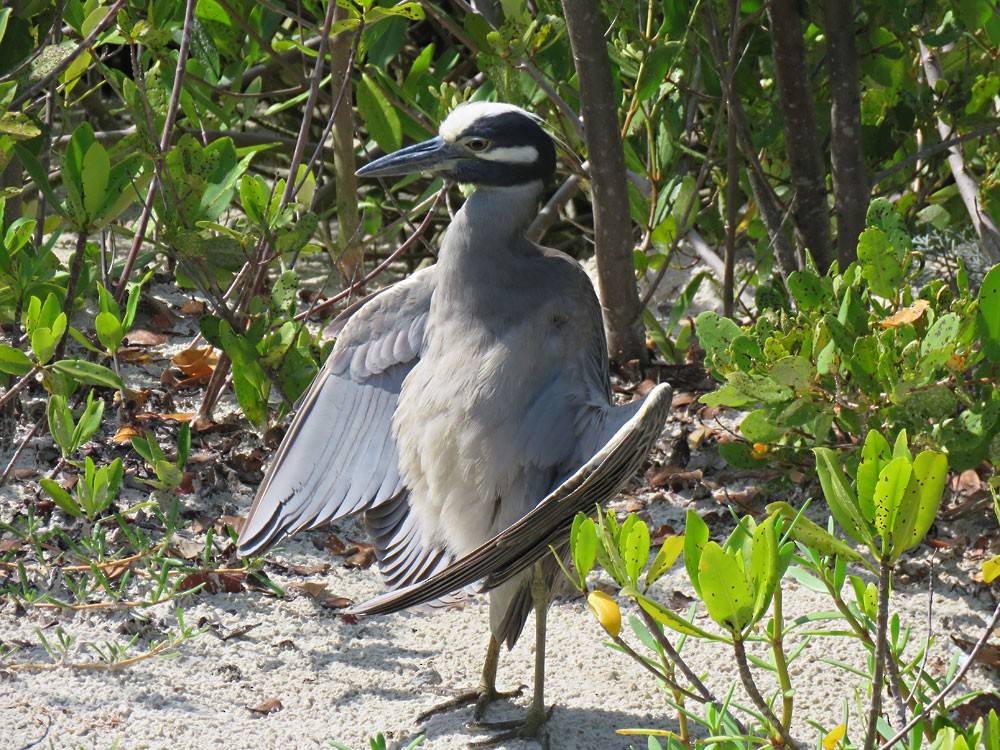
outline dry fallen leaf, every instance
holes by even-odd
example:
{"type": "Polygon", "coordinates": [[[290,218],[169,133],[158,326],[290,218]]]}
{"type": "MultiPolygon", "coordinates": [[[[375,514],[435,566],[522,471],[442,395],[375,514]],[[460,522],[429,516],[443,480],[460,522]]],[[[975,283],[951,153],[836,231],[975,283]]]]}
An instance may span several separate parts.
{"type": "Polygon", "coordinates": [[[318,548],[327,550],[333,555],[338,556],[346,554],[349,548],[344,541],[334,534],[330,534],[323,540],[317,544],[318,548]]]}
{"type": "Polygon", "coordinates": [[[970,496],[981,490],[981,481],[977,472],[973,469],[968,469],[953,477],[951,483],[951,487],[954,492],[961,495],[970,496]]]}
{"type": "Polygon", "coordinates": [[[320,605],[325,608],[330,609],[343,609],[349,607],[353,602],[352,600],[346,597],[338,596],[331,596],[320,600],[320,605]]]}
{"type": "Polygon", "coordinates": [[[112,438],[113,442],[120,444],[129,443],[133,437],[142,437],[143,431],[134,425],[126,424],[121,427],[112,438]]]}
{"type": "Polygon", "coordinates": [[[911,305],[898,311],[889,317],[879,321],[878,325],[884,328],[896,328],[904,325],[913,323],[918,320],[929,307],[929,301],[924,299],[918,299],[911,305]]]}
{"type": "Polygon", "coordinates": [[[319,574],[323,574],[329,571],[330,566],[327,562],[322,564],[309,566],[303,565],[289,565],[288,569],[298,575],[307,576],[319,574]]]}
{"type": "Polygon", "coordinates": [[[195,418],[196,414],[191,412],[161,413],[146,412],[136,415],[136,419],[155,419],[168,420],[178,422],[190,422],[195,418]]]}
{"type": "Polygon", "coordinates": [[[693,393],[687,392],[677,392],[673,394],[672,401],[672,408],[677,408],[688,405],[695,402],[697,399],[693,393]]]}
{"type": "Polygon", "coordinates": [[[290,589],[300,591],[312,598],[319,598],[323,593],[327,587],[327,583],[323,582],[304,581],[302,582],[291,582],[285,585],[286,592],[290,589]]]}
{"type": "Polygon", "coordinates": [[[231,528],[239,534],[245,521],[244,517],[239,516],[223,515],[214,523],[214,529],[216,534],[224,534],[227,526],[231,528]]]}
{"type": "Polygon", "coordinates": [[[126,335],[124,339],[125,343],[129,346],[145,347],[162,345],[169,341],[169,337],[162,333],[158,333],[143,329],[132,329],[126,335]]]}
{"type": "Polygon", "coordinates": [[[131,364],[143,364],[158,359],[162,359],[162,356],[146,349],[141,348],[121,347],[117,353],[117,357],[123,362],[131,364]]]}
{"type": "MultiPolygon", "coordinates": [[[[125,397],[128,408],[133,411],[143,408],[151,393],[150,389],[139,390],[125,389],[125,397]]],[[[113,402],[118,405],[121,401],[121,391],[114,391],[113,402]]]]}
{"type": "Polygon", "coordinates": [[[345,559],[344,565],[350,568],[367,569],[375,562],[375,554],[374,545],[368,543],[356,542],[354,544],[356,550],[345,559]]]}
{"type": "Polygon", "coordinates": [[[246,574],[242,572],[234,572],[200,571],[184,577],[179,585],[179,591],[187,591],[203,584],[202,592],[212,594],[220,592],[231,593],[238,593],[244,591],[246,574]]]}
{"type": "Polygon", "coordinates": [[[279,699],[276,698],[265,701],[257,706],[249,706],[245,707],[251,712],[266,715],[278,712],[284,707],[279,699]]]}
{"type": "Polygon", "coordinates": [[[212,346],[202,348],[190,347],[179,352],[171,359],[171,363],[189,377],[204,377],[210,375],[218,363],[219,354],[212,346]]]}
{"type": "Polygon", "coordinates": [[[187,315],[201,315],[205,310],[206,306],[204,301],[193,299],[189,299],[181,308],[181,312],[187,315]]]}

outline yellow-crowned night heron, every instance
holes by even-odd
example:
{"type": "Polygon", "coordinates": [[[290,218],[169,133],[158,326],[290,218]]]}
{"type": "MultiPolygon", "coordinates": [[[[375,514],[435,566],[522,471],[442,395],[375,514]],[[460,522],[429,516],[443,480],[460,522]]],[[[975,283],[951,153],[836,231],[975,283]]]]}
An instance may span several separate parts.
{"type": "Polygon", "coordinates": [[[397,176],[420,171],[476,186],[445,233],[437,263],[364,300],[341,316],[335,348],[303,401],[257,495],[238,541],[243,555],[256,553],[287,536],[359,511],[373,537],[381,572],[391,591],[352,610],[359,614],[385,613],[419,605],[442,606],[475,592],[489,590],[491,635],[475,717],[494,697],[499,642],[514,645],[533,607],[536,614],[536,659],[534,696],[524,723],[507,734],[538,734],[546,718],[543,697],[545,613],[558,568],[548,548],[565,548],[574,515],[611,499],[639,468],[660,432],[670,406],[670,387],[659,385],[642,401],[612,406],[602,313],[591,282],[579,264],[563,253],[537,246],[523,236],[557,160],[552,140],[529,113],[508,104],[472,103],[457,107],[440,126],[440,136],[373,161],[357,173],[366,176],[397,176]]]}

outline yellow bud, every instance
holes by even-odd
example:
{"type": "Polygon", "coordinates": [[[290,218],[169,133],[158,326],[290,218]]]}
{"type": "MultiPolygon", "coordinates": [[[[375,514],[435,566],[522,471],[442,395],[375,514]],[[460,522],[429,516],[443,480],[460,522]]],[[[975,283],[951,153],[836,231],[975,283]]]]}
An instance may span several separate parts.
{"type": "Polygon", "coordinates": [[[846,734],[846,725],[839,725],[827,734],[822,741],[823,750],[834,750],[840,741],[846,734]]]}
{"type": "Polygon", "coordinates": [[[594,590],[588,594],[588,605],[590,610],[609,634],[613,637],[617,637],[621,629],[621,614],[618,604],[609,595],[602,591],[594,590]]]}

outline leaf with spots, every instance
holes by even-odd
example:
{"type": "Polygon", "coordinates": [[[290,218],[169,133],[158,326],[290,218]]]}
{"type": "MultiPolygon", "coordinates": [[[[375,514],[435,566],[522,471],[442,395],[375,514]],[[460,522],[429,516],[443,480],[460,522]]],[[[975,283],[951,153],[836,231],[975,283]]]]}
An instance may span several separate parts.
{"type": "Polygon", "coordinates": [[[852,547],[836,537],[798,511],[786,501],[777,501],[766,506],[767,512],[773,515],[779,515],[791,521],[794,520],[794,524],[788,532],[791,538],[817,551],[822,555],[839,557],[846,561],[866,563],[864,557],[852,547]]]}
{"type": "Polygon", "coordinates": [[[900,506],[912,473],[912,465],[909,457],[899,456],[891,460],[880,472],[874,495],[875,507],[874,526],[883,539],[883,545],[887,544],[888,538],[894,527],[900,506]]]}
{"type": "Polygon", "coordinates": [[[875,511],[874,496],[880,472],[892,457],[891,449],[887,440],[877,430],[871,430],[868,434],[862,449],[856,476],[857,497],[864,519],[871,523],[874,519],[875,511]]]}
{"type": "Polygon", "coordinates": [[[890,241],[893,253],[897,258],[901,259],[912,250],[912,240],[903,218],[888,199],[882,198],[876,198],[871,203],[867,212],[866,223],[868,227],[876,227],[882,231],[890,241]]]}
{"type": "MultiPolygon", "coordinates": [[[[867,280],[875,293],[884,298],[893,298],[905,275],[906,269],[902,260],[897,257],[889,237],[880,228],[868,228],[859,236],[858,251],[858,258],[861,265],[863,277],[867,280]]],[[[910,257],[906,256],[906,266],[910,257]]]]}
{"type": "Polygon", "coordinates": [[[912,472],[906,490],[901,502],[893,530],[891,561],[896,561],[902,552],[918,544],[926,534],[935,519],[943,494],[948,472],[948,460],[945,454],[929,450],[921,452],[912,462],[912,472]]]}
{"type": "Polygon", "coordinates": [[[683,634],[692,635],[709,640],[716,641],[720,640],[719,636],[708,633],[687,620],[662,604],[633,590],[625,589],[622,593],[635,599],[639,606],[654,618],[657,622],[683,634]]]}
{"type": "Polygon", "coordinates": [[[978,297],[978,305],[977,326],[982,345],[983,354],[995,365],[1000,364],[1000,265],[995,265],[984,279],[978,297]]]}
{"type": "Polygon", "coordinates": [[[734,556],[728,555],[717,543],[710,541],[704,545],[698,567],[699,581],[701,585],[701,597],[711,618],[719,625],[734,634],[739,634],[752,620],[754,601],[747,579],[746,572],[734,556]]]}
{"type": "Polygon", "coordinates": [[[813,448],[816,459],[816,466],[825,498],[832,514],[838,523],[852,538],[869,546],[873,543],[872,533],[861,512],[858,501],[846,478],[837,453],[828,448],[813,448]]]}
{"type": "Polygon", "coordinates": [[[701,591],[699,580],[699,564],[704,546],[708,543],[710,534],[707,524],[695,511],[688,509],[686,516],[684,543],[684,562],[694,590],[700,595],[701,591]]]}
{"type": "Polygon", "coordinates": [[[685,539],[684,535],[674,535],[666,538],[646,573],[645,580],[646,587],[650,586],[672,567],[684,549],[685,539]]]}
{"type": "Polygon", "coordinates": [[[245,174],[240,180],[240,198],[243,209],[249,219],[256,224],[262,225],[266,217],[266,208],[269,197],[269,190],[262,176],[245,174]]]}
{"type": "Polygon", "coordinates": [[[633,512],[623,525],[619,539],[619,548],[624,562],[629,584],[637,587],[639,577],[645,567],[649,557],[650,545],[650,534],[647,524],[642,521],[633,512]]]}
{"type": "Polygon", "coordinates": [[[752,620],[756,623],[768,608],[781,575],[778,557],[778,542],[773,515],[756,527],[754,531],[750,564],[750,579],[753,585],[753,594],[754,600],[752,620]]]}
{"type": "Polygon", "coordinates": [[[787,280],[788,289],[795,299],[800,309],[808,310],[820,307],[825,297],[822,279],[817,275],[809,271],[794,271],[789,276],[787,280]]]}
{"type": "Polygon", "coordinates": [[[959,334],[961,326],[961,319],[954,313],[947,313],[937,319],[927,332],[921,344],[921,353],[925,356],[929,353],[940,350],[953,347],[959,334]]]}

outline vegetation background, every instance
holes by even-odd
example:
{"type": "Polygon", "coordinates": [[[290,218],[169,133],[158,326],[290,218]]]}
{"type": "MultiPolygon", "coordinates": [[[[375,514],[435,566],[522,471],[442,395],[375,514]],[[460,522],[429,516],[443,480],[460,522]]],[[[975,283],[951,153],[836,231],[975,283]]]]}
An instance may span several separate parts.
{"type": "MultiPolygon", "coordinates": [[[[341,305],[431,260],[453,196],[439,180],[415,177],[390,185],[358,185],[354,169],[372,157],[429,136],[456,102],[500,98],[536,112],[565,149],[551,199],[530,229],[533,237],[594,263],[613,357],[624,379],[668,378],[687,391],[707,390],[703,366],[724,386],[704,408],[734,407],[749,415],[736,430],[682,436],[697,452],[713,445],[739,470],[811,476],[818,457],[828,467],[827,484],[852,487],[834,518],[863,547],[865,522],[847,512],[862,494],[858,467],[868,435],[883,432],[891,446],[905,429],[915,450],[947,454],[951,480],[993,529],[980,549],[997,551],[989,500],[1000,450],[1000,401],[996,388],[1000,341],[1000,209],[1000,9],[993,0],[694,2],[353,2],[15,0],[0,10],[0,389],[4,442],[0,598],[9,611],[95,608],[118,612],[177,602],[176,626],[159,639],[129,638],[92,647],[95,663],[114,669],[174,651],[198,630],[183,620],[183,602],[198,591],[257,586],[278,593],[260,560],[247,566],[233,555],[232,518],[198,521],[177,500],[209,489],[197,465],[216,456],[227,466],[216,480],[255,482],[286,414],[329,350],[322,323],[341,305]],[[136,373],[154,351],[172,356],[158,387],[136,373]],[[694,299],[718,300],[718,312],[692,320],[694,299]],[[684,281],[665,303],[655,290],[666,276],[684,281]],[[236,415],[222,398],[230,386],[240,408],[236,415]]],[[[886,638],[889,579],[870,593],[854,588],[858,631],[886,638]]],[[[73,662],[81,644],[37,631],[55,666],[73,662]]],[[[756,707],[760,731],[789,744],[788,721],[756,707]]],[[[815,574],[858,560],[819,541],[815,574]]],[[[854,742],[871,748],[882,707],[875,700],[854,742]]],[[[1,642],[0,664],[32,670],[15,643],[1,642]]],[[[874,659],[868,681],[882,684],[876,637],[858,636],[874,659]]],[[[899,551],[874,548],[873,571],[896,564],[899,551]]],[[[671,455],[659,461],[659,478],[686,468],[671,455]]],[[[901,713],[919,717],[939,684],[901,713]]],[[[794,486],[778,484],[768,499],[800,497],[794,486]]],[[[939,741],[929,718],[915,736],[939,741]]],[[[816,545],[783,529],[783,544],[816,545]]],[[[612,547],[631,536],[609,529],[612,547]]]]}

